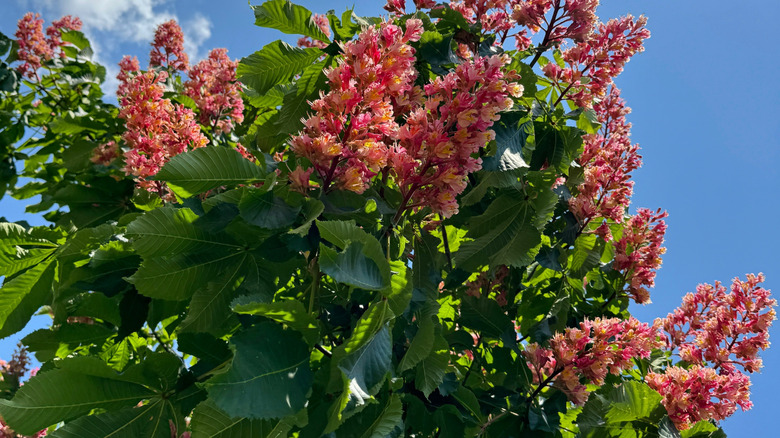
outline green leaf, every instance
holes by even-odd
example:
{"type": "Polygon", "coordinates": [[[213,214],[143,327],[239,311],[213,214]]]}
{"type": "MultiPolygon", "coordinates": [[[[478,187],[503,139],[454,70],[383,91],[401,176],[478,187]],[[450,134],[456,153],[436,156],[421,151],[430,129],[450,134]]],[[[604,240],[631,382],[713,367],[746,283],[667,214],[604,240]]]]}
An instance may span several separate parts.
{"type": "Polygon", "coordinates": [[[94,415],[85,416],[68,423],[47,436],[53,438],[135,438],[139,437],[160,438],[171,438],[170,420],[181,427],[185,424],[184,416],[175,408],[170,400],[155,397],[146,404],[142,406],[94,415]]]}
{"type": "Polygon", "coordinates": [[[358,405],[365,403],[365,400],[376,393],[388,373],[392,371],[391,355],[392,351],[392,342],[388,328],[384,326],[364,345],[359,349],[341,359],[338,364],[338,368],[343,372],[349,384],[349,390],[352,397],[356,398],[358,405]]]}
{"type": "Polygon", "coordinates": [[[215,438],[282,438],[287,437],[294,424],[286,419],[280,421],[262,420],[232,417],[218,408],[214,402],[209,399],[198,405],[193,412],[191,426],[194,437],[215,438]]]}
{"type": "Polygon", "coordinates": [[[513,326],[511,321],[495,300],[483,297],[478,298],[469,296],[463,299],[461,306],[461,314],[458,322],[466,327],[479,331],[484,334],[498,339],[503,333],[513,330],[513,326]]]}
{"type": "Polygon", "coordinates": [[[415,387],[423,393],[427,398],[443,382],[449,362],[449,354],[446,350],[441,352],[435,352],[431,354],[417,365],[415,373],[415,387]]]}
{"type": "Polygon", "coordinates": [[[35,352],[37,359],[42,363],[57,357],[64,358],[80,346],[102,345],[107,338],[115,334],[114,330],[98,324],[64,324],[54,329],[40,329],[33,332],[24,337],[21,342],[28,347],[28,351],[35,352]]]}
{"type": "Polygon", "coordinates": [[[474,272],[479,266],[486,265],[494,266],[503,265],[522,267],[532,263],[538,251],[541,240],[541,234],[535,225],[536,220],[536,213],[530,203],[519,197],[505,195],[496,199],[483,214],[471,219],[469,232],[466,237],[474,238],[474,241],[463,243],[454,259],[456,266],[464,270],[474,272]]]}
{"type": "Polygon", "coordinates": [[[230,305],[236,291],[243,280],[244,273],[246,269],[245,264],[250,257],[246,254],[241,260],[234,263],[213,281],[209,281],[205,288],[198,289],[193,295],[186,318],[182,321],[179,331],[184,332],[206,332],[218,335],[224,334],[231,319],[234,321],[234,327],[238,322],[233,316],[230,305]]]}
{"type": "Polygon", "coordinates": [[[402,260],[394,260],[389,263],[392,275],[389,287],[379,292],[388,299],[389,307],[396,317],[401,316],[408,307],[412,297],[414,286],[412,279],[412,272],[402,260]]]}
{"type": "Polygon", "coordinates": [[[288,34],[298,34],[311,37],[324,42],[329,43],[329,39],[313,20],[311,11],[301,6],[294,4],[288,0],[270,0],[258,6],[252,6],[255,16],[255,25],[262,27],[266,27],[276,29],[288,34]]]}
{"type": "Polygon", "coordinates": [[[266,229],[272,230],[287,227],[295,222],[301,207],[294,207],[287,204],[282,198],[278,197],[272,192],[266,192],[261,189],[259,190],[247,190],[242,197],[239,206],[241,217],[251,224],[266,229]]]}
{"type": "Polygon", "coordinates": [[[55,271],[57,264],[53,262],[55,258],[49,258],[11,279],[7,279],[0,291],[0,338],[6,337],[23,329],[32,316],[41,306],[45,304],[51,294],[55,271]]]}
{"type": "Polygon", "coordinates": [[[610,404],[609,409],[605,416],[606,420],[611,423],[622,422],[627,422],[650,417],[656,412],[660,411],[659,407],[662,399],[661,395],[646,384],[641,382],[632,381],[628,381],[623,383],[618,387],[611,391],[608,397],[610,404]]]}
{"type": "Polygon", "coordinates": [[[350,242],[358,242],[363,245],[362,250],[363,254],[374,262],[380,270],[385,286],[389,286],[390,274],[390,267],[380,245],[379,241],[373,236],[369,234],[356,225],[355,221],[317,221],[317,226],[322,238],[332,243],[342,250],[346,249],[350,242]]]}
{"type": "MultiPolygon", "coordinates": [[[[722,429],[706,420],[702,420],[693,425],[692,427],[686,430],[679,432],[679,435],[683,438],[726,438],[726,435],[722,429]]],[[[665,420],[669,419],[665,416],[665,420]]]]}
{"type": "Polygon", "coordinates": [[[404,411],[402,402],[398,394],[391,394],[385,403],[371,405],[366,408],[359,414],[352,417],[343,425],[337,431],[336,436],[348,438],[384,438],[401,436],[403,433],[403,415],[404,411]]]}
{"type": "Polygon", "coordinates": [[[219,408],[233,416],[260,419],[280,418],[294,414],[305,406],[313,378],[309,366],[309,351],[299,333],[283,329],[275,323],[263,322],[233,336],[231,340],[235,355],[230,368],[227,372],[215,376],[206,382],[209,395],[219,408]]]}
{"type": "Polygon", "coordinates": [[[0,400],[0,415],[16,432],[31,436],[39,431],[59,422],[69,420],[87,413],[94,409],[102,409],[111,410],[134,405],[139,401],[154,395],[154,392],[138,384],[87,375],[62,369],[56,369],[41,373],[27,382],[20,389],[12,400],[0,400]]]}
{"type": "Polygon", "coordinates": [[[193,223],[200,217],[187,208],[176,208],[166,207],[152,210],[140,216],[128,225],[126,235],[133,239],[133,246],[139,254],[146,258],[173,255],[200,250],[215,246],[239,248],[227,235],[217,235],[206,232],[193,223]]]}
{"type": "Polygon", "coordinates": [[[435,325],[432,318],[426,318],[421,320],[416,334],[412,340],[406,353],[399,364],[398,371],[400,373],[415,366],[431,354],[434,343],[435,325]]]}
{"type": "Polygon", "coordinates": [[[321,243],[320,248],[320,255],[319,260],[320,270],[338,282],[352,286],[368,290],[379,290],[385,287],[380,270],[376,263],[363,254],[363,246],[361,242],[350,243],[343,252],[337,252],[321,243]]]}
{"type": "Polygon", "coordinates": [[[501,119],[493,128],[496,135],[495,139],[497,148],[496,152],[494,156],[488,157],[483,160],[483,169],[487,171],[500,171],[502,172],[529,167],[523,158],[523,149],[529,136],[533,134],[533,123],[529,122],[519,124],[519,115],[516,113],[507,113],[501,117],[501,119]]]}
{"type": "Polygon", "coordinates": [[[166,181],[174,192],[181,197],[186,198],[219,187],[253,182],[261,180],[264,176],[262,169],[242,156],[237,150],[225,147],[210,146],[200,148],[175,156],[154,176],[157,181],[166,181]]]}
{"type": "Polygon", "coordinates": [[[145,260],[138,271],[127,280],[133,283],[141,294],[151,298],[177,301],[189,298],[199,289],[203,287],[223,270],[241,263],[244,257],[242,253],[217,251],[208,253],[186,254],[169,258],[165,257],[155,258],[145,260]]]}
{"type": "Polygon", "coordinates": [[[242,59],[237,68],[236,73],[239,81],[251,88],[261,95],[267,92],[276,85],[288,82],[296,75],[322,55],[322,51],[315,48],[300,48],[291,46],[280,39],[268,44],[258,51],[242,59]]]}
{"type": "Polygon", "coordinates": [[[302,72],[300,77],[295,83],[297,86],[284,96],[283,103],[279,111],[279,116],[274,125],[277,129],[277,134],[291,134],[299,131],[303,125],[302,119],[311,111],[311,105],[308,103],[315,100],[319,97],[319,91],[325,89],[327,84],[327,79],[323,72],[328,67],[332,64],[333,58],[330,56],[323,61],[308,67],[302,72]]]}
{"type": "Polygon", "coordinates": [[[71,30],[61,32],[61,37],[62,41],[71,43],[75,46],[80,50],[90,47],[89,41],[82,32],[78,31],[71,30]]]}
{"type": "Polygon", "coordinates": [[[276,321],[282,323],[288,327],[301,333],[309,345],[313,345],[319,341],[320,337],[319,327],[315,318],[307,312],[303,305],[300,301],[292,300],[277,301],[272,303],[243,303],[241,298],[233,304],[233,311],[237,313],[262,316],[276,321]]]}

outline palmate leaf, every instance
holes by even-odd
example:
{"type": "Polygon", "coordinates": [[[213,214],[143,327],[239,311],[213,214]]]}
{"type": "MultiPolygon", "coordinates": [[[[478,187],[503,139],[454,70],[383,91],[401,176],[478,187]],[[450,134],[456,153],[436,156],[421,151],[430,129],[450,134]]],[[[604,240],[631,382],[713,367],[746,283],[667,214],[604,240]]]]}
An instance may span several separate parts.
{"type": "Polygon", "coordinates": [[[209,399],[198,405],[193,413],[191,424],[194,437],[213,438],[286,438],[294,423],[286,419],[280,421],[270,420],[262,420],[232,417],[218,408],[214,402],[209,399]]]}
{"type": "Polygon", "coordinates": [[[98,377],[62,369],[55,369],[38,374],[23,385],[12,400],[0,400],[0,414],[12,429],[21,434],[30,435],[61,421],[66,421],[85,414],[94,409],[104,409],[111,410],[135,405],[141,400],[154,395],[153,391],[139,384],[98,377]]]}
{"type": "Polygon", "coordinates": [[[361,252],[376,264],[380,271],[384,287],[390,286],[390,267],[380,245],[379,241],[374,237],[356,225],[355,221],[317,221],[316,223],[321,236],[326,240],[332,243],[337,247],[342,250],[346,249],[350,242],[358,242],[362,244],[361,252]]]}
{"type": "Polygon", "coordinates": [[[292,329],[300,332],[309,345],[313,345],[320,340],[320,330],[316,319],[306,310],[301,302],[296,300],[282,300],[271,303],[255,302],[244,302],[244,297],[241,297],[233,303],[233,311],[237,313],[261,316],[274,320],[283,324],[292,329]]]}
{"type": "Polygon", "coordinates": [[[185,198],[219,187],[253,182],[263,179],[264,173],[262,169],[242,156],[237,150],[230,148],[229,147],[202,147],[173,157],[155,176],[155,180],[168,182],[170,188],[180,197],[185,198]]]}
{"type": "Polygon", "coordinates": [[[379,290],[385,287],[380,270],[374,261],[366,257],[363,253],[363,246],[359,241],[348,245],[346,249],[342,252],[338,252],[322,244],[320,246],[320,257],[319,261],[321,271],[340,283],[368,290],[379,290]]]}
{"type": "Polygon", "coordinates": [[[312,19],[312,12],[301,6],[294,4],[288,0],[269,0],[258,6],[252,6],[255,16],[255,25],[262,27],[266,27],[276,29],[289,34],[297,34],[311,37],[324,42],[329,43],[329,39],[325,34],[312,19]]]}
{"type": "Polygon", "coordinates": [[[184,425],[184,417],[173,404],[170,400],[156,397],[141,407],[128,408],[95,415],[84,416],[68,423],[63,427],[48,435],[52,438],[134,438],[140,437],[157,438],[171,438],[171,430],[169,420],[180,428],[184,425]]]}
{"type": "Polygon", "coordinates": [[[251,88],[261,95],[265,93],[278,84],[288,82],[296,75],[322,55],[322,51],[315,48],[300,48],[291,46],[280,39],[268,44],[258,51],[242,59],[237,68],[236,73],[239,81],[251,88]]]}
{"type": "Polygon", "coordinates": [[[483,297],[479,298],[469,296],[464,299],[461,306],[461,314],[458,323],[464,326],[478,331],[492,337],[498,338],[504,333],[513,330],[513,326],[511,321],[495,300],[483,297]]]}
{"type": "Polygon", "coordinates": [[[344,374],[349,384],[349,390],[352,396],[358,400],[358,404],[363,404],[370,396],[375,394],[380,384],[384,381],[385,377],[392,369],[391,365],[392,342],[388,328],[385,326],[366,344],[358,350],[340,360],[338,367],[344,374]]]}
{"type": "Polygon", "coordinates": [[[23,329],[32,316],[41,306],[45,304],[51,294],[55,271],[57,264],[52,256],[24,272],[7,281],[0,290],[0,338],[6,337],[23,329]]]}
{"type": "Polygon", "coordinates": [[[327,83],[327,79],[323,72],[333,62],[333,57],[330,56],[321,62],[312,65],[303,70],[299,79],[295,82],[296,86],[289,93],[285,94],[282,106],[278,114],[278,118],[275,122],[274,125],[277,130],[276,134],[291,134],[299,131],[303,125],[302,120],[311,110],[311,106],[309,102],[317,99],[319,95],[319,91],[325,88],[327,83]]]}
{"type": "Polygon", "coordinates": [[[366,408],[358,414],[352,417],[336,431],[336,436],[350,438],[384,438],[396,436],[401,436],[403,432],[403,405],[398,394],[392,394],[385,402],[371,405],[366,408]]]}
{"type": "Polygon", "coordinates": [[[263,190],[254,190],[250,189],[245,192],[241,199],[239,206],[241,217],[251,224],[266,229],[272,230],[282,228],[291,225],[297,217],[302,207],[294,207],[287,204],[282,198],[275,196],[273,192],[266,192],[263,190]]]}
{"type": "Polygon", "coordinates": [[[456,266],[464,270],[473,271],[482,265],[494,266],[500,264],[520,267],[532,263],[538,251],[538,247],[541,242],[541,234],[535,225],[536,217],[535,211],[529,202],[508,195],[504,195],[496,199],[483,214],[472,219],[471,226],[468,236],[476,239],[474,241],[463,243],[454,260],[456,266]]]}
{"type": "Polygon", "coordinates": [[[400,363],[398,367],[398,372],[402,372],[413,367],[430,355],[433,348],[435,336],[435,325],[432,318],[426,318],[420,321],[418,330],[411,342],[407,351],[400,363]]]}
{"type": "Polygon", "coordinates": [[[213,251],[194,254],[186,254],[169,258],[165,257],[155,258],[145,260],[138,271],[127,280],[133,283],[141,294],[148,297],[176,301],[187,299],[226,269],[243,261],[244,253],[238,252],[213,251]]]}
{"type": "Polygon", "coordinates": [[[263,322],[233,336],[231,340],[235,355],[230,368],[227,372],[214,376],[206,382],[207,392],[218,408],[236,417],[246,417],[252,419],[272,419],[293,415],[305,406],[313,378],[309,365],[310,353],[300,334],[294,331],[285,330],[274,322],[263,322]]]}
{"type": "Polygon", "coordinates": [[[126,235],[133,239],[133,246],[137,252],[146,258],[171,255],[200,250],[212,246],[228,248],[239,248],[228,235],[207,233],[193,223],[200,217],[187,208],[174,208],[166,207],[152,210],[140,216],[128,225],[126,235]]]}
{"type": "Polygon", "coordinates": [[[246,255],[239,261],[235,262],[213,281],[209,281],[205,288],[197,289],[192,298],[187,315],[179,328],[180,332],[206,332],[218,335],[223,334],[226,324],[232,319],[234,323],[238,323],[230,308],[230,303],[234,298],[234,294],[242,282],[244,274],[247,270],[246,262],[251,256],[246,255]]]}

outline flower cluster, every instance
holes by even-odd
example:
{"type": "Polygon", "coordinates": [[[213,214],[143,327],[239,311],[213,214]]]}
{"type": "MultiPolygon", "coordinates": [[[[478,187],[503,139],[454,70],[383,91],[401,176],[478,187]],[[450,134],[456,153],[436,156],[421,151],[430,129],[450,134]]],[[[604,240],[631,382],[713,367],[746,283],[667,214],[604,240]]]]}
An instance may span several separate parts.
{"type": "Polygon", "coordinates": [[[163,23],[157,27],[152,44],[152,49],[150,53],[150,67],[160,67],[183,71],[187,70],[188,66],[188,57],[184,50],[184,39],[182,30],[175,20],[171,20],[163,23]]]}
{"type": "Polygon", "coordinates": [[[561,95],[571,100],[579,107],[591,107],[595,101],[605,96],[615,77],[621,73],[625,65],[634,54],[644,51],[643,41],[651,35],[645,27],[647,20],[644,16],[635,19],[631,15],[604,23],[599,23],[595,31],[583,41],[572,47],[564,50],[562,55],[567,67],[562,68],[553,62],[547,64],[542,68],[545,75],[562,90],[561,95]]]}
{"type": "Polygon", "coordinates": [[[526,27],[534,33],[544,30],[545,34],[542,46],[547,47],[561,42],[565,39],[571,39],[576,42],[584,41],[593,31],[597,19],[595,12],[600,0],[539,0],[521,0],[514,5],[512,16],[516,23],[526,27]],[[551,9],[553,11],[549,20],[545,16],[551,9]]]}
{"type": "Polygon", "coordinates": [[[487,296],[495,291],[495,300],[499,305],[504,306],[508,304],[506,294],[506,290],[503,286],[506,279],[509,274],[509,268],[506,266],[498,266],[494,272],[488,271],[480,273],[473,281],[468,281],[466,284],[467,289],[465,294],[476,297],[487,296]]]}
{"type": "Polygon", "coordinates": [[[425,85],[425,101],[409,114],[399,132],[398,145],[391,150],[390,163],[404,199],[412,202],[411,206],[428,206],[445,217],[449,217],[458,211],[456,196],[465,189],[468,174],[481,169],[481,160],[472,156],[493,139],[495,134],[490,128],[499,117],[498,113],[512,107],[513,102],[510,96],[522,96],[522,86],[512,81],[517,78],[514,72],[506,74],[501,69],[509,62],[506,56],[494,56],[487,58],[478,58],[461,64],[452,72],[425,85]]]}
{"type": "MultiPolygon", "coordinates": [[[[4,391],[13,388],[17,388],[22,384],[21,380],[25,375],[29,369],[30,361],[25,347],[20,343],[9,361],[0,360],[0,382],[3,382],[4,391]],[[5,379],[11,380],[6,383],[5,379]]],[[[0,438],[27,438],[16,433],[9,427],[5,423],[0,417],[0,438]]],[[[38,438],[46,436],[47,430],[41,430],[28,438],[38,438]]],[[[35,376],[38,370],[38,368],[30,370],[31,376],[35,376]]]]}
{"type": "Polygon", "coordinates": [[[118,156],[119,154],[118,145],[113,140],[106,143],[98,145],[93,151],[90,160],[92,163],[106,166],[110,165],[118,156]]]}
{"type": "MultiPolygon", "coordinates": [[[[627,122],[625,117],[630,111],[621,97],[619,90],[613,86],[606,98],[593,104],[601,128],[597,134],[583,135],[584,149],[577,162],[584,168],[584,182],[577,187],[577,195],[569,200],[570,210],[581,223],[586,224],[594,220],[609,219],[620,224],[629,205],[633,187],[630,173],[641,166],[641,157],[638,153],[639,146],[631,143],[630,136],[631,124],[627,122]]],[[[609,228],[603,227],[601,231],[606,240],[610,240],[609,228]]]]}
{"type": "MultiPolygon", "coordinates": [[[[331,36],[331,31],[329,25],[329,21],[326,15],[318,14],[312,14],[312,20],[329,39],[331,36]]],[[[300,47],[320,48],[323,49],[327,47],[327,43],[318,40],[314,40],[310,37],[306,36],[301,38],[297,41],[297,45],[300,47]]]]}
{"type": "MultiPolygon", "coordinates": [[[[405,0],[388,0],[384,8],[387,11],[393,14],[400,16],[404,15],[405,13],[406,4],[405,0]]],[[[430,9],[436,7],[436,1],[432,0],[413,0],[416,8],[419,9],[430,9]]]]}
{"type": "Polygon", "coordinates": [[[139,186],[153,192],[163,192],[161,184],[145,179],[155,174],[172,157],[192,148],[204,147],[208,141],[201,131],[192,111],[179,105],[175,105],[168,99],[163,98],[164,89],[163,85],[168,76],[165,71],[158,72],[150,71],[143,73],[139,72],[131,76],[128,72],[123,71],[120,75],[124,75],[128,80],[120,85],[120,107],[119,117],[125,120],[126,129],[122,137],[130,150],[125,153],[125,172],[136,177],[139,186]]]}
{"type": "Polygon", "coordinates": [[[232,130],[234,123],[241,123],[244,117],[243,112],[244,106],[240,94],[240,84],[236,80],[236,70],[238,62],[230,59],[227,55],[227,49],[212,49],[207,58],[199,62],[188,71],[189,80],[184,83],[184,93],[195,101],[199,111],[199,119],[201,124],[208,126],[213,126],[217,133],[223,132],[228,133],[232,130]]]}
{"type": "Polygon", "coordinates": [[[406,22],[406,32],[394,24],[386,23],[363,30],[358,39],[343,44],[343,57],[335,68],[326,71],[330,87],[330,91],[311,104],[315,114],[305,120],[303,132],[291,139],[292,150],[300,156],[307,158],[323,181],[326,189],[333,181],[341,188],[361,193],[368,187],[369,181],[387,163],[388,145],[397,134],[398,126],[395,120],[394,106],[403,104],[402,97],[406,97],[416,77],[414,50],[406,43],[418,40],[422,32],[422,21],[413,19],[406,22]]]}
{"type": "Polygon", "coordinates": [[[618,375],[634,366],[633,358],[647,358],[653,349],[661,347],[664,343],[658,330],[633,318],[625,320],[615,318],[605,319],[597,318],[581,322],[579,328],[567,328],[564,333],[557,333],[549,340],[549,348],[544,348],[535,343],[529,344],[523,352],[536,384],[543,386],[553,382],[555,386],[565,393],[572,402],[578,405],[585,404],[589,395],[585,383],[602,385],[607,374],[618,375]]]}
{"type": "MultiPolygon", "coordinates": [[[[46,30],[46,37],[43,32],[43,21],[38,14],[28,12],[18,23],[18,28],[15,34],[19,48],[17,52],[17,59],[22,62],[17,68],[20,74],[30,79],[36,79],[36,72],[41,66],[43,62],[52,59],[59,48],[66,44],[61,40],[61,32],[69,30],[80,30],[82,25],[80,19],[67,16],[53,22],[46,30]]],[[[58,56],[65,57],[64,52],[60,51],[58,56]]]]}
{"type": "Polygon", "coordinates": [[[661,255],[665,254],[666,248],[662,246],[667,226],[663,219],[669,215],[665,212],[639,208],[636,215],[632,216],[624,223],[621,238],[614,243],[615,250],[614,269],[623,272],[628,286],[627,292],[632,299],[639,304],[645,304],[650,302],[648,287],[653,287],[656,271],[662,264],[661,255]]]}
{"type": "Polygon", "coordinates": [[[699,285],[695,293],[690,293],[685,296],[680,307],[656,323],[668,333],[668,348],[677,350],[681,359],[692,365],[688,370],[676,366],[668,368],[662,373],[649,373],[648,384],[664,396],[664,404],[670,414],[670,418],[682,429],[687,428],[691,423],[708,419],[721,420],[733,414],[738,406],[745,410],[750,409],[749,393],[750,379],[744,372],[752,373],[760,370],[762,363],[757,353],[769,347],[768,330],[776,318],[775,308],[777,301],[771,297],[770,291],[759,286],[765,279],[762,274],[748,275],[745,281],[735,277],[729,291],[720,283],[699,285]]]}

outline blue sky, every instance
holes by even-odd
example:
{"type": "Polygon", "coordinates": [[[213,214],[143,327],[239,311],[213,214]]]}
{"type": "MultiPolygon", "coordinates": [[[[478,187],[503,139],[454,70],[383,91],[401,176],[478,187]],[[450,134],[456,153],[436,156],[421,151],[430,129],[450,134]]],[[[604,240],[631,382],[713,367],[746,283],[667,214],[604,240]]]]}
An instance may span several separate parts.
{"type": "MultiPolygon", "coordinates": [[[[780,264],[774,252],[780,245],[776,224],[780,214],[780,200],[776,194],[780,184],[780,124],[777,119],[780,89],[775,83],[780,62],[776,41],[776,18],[780,13],[778,0],[755,0],[748,8],[727,0],[700,2],[617,0],[603,0],[597,14],[604,20],[629,13],[648,16],[652,38],[646,42],[646,52],[636,56],[616,82],[632,109],[633,140],[641,145],[645,165],[634,174],[636,183],[632,206],[668,209],[667,251],[652,294],[653,304],[631,309],[637,317],[648,322],[673,310],[686,292],[694,290],[698,283],[720,281],[728,284],[733,277],[762,271],[768,277],[765,286],[780,294],[780,264]]],[[[232,58],[245,56],[278,38],[294,41],[292,37],[253,26],[253,16],[245,0],[133,0],[113,1],[75,0],[4,0],[0,10],[0,31],[10,36],[15,31],[15,21],[29,10],[42,12],[47,22],[64,14],[80,15],[85,22],[85,30],[96,46],[98,59],[113,71],[122,54],[137,54],[143,65],[148,59],[149,44],[155,24],[176,17],[183,26],[191,58],[203,57],[212,47],[227,47],[232,58]]],[[[754,409],[745,413],[739,412],[721,424],[730,437],[764,436],[776,430],[774,405],[780,389],[780,348],[769,349],[764,355],[764,372],[752,376],[754,409]]],[[[359,15],[378,15],[381,11],[381,1],[296,1],[316,12],[341,11],[354,4],[359,15]]],[[[28,219],[21,203],[5,198],[0,203],[0,214],[13,220],[28,219]]],[[[7,358],[17,338],[0,341],[0,357],[7,358]]],[[[780,336],[776,327],[771,335],[780,336]]]]}

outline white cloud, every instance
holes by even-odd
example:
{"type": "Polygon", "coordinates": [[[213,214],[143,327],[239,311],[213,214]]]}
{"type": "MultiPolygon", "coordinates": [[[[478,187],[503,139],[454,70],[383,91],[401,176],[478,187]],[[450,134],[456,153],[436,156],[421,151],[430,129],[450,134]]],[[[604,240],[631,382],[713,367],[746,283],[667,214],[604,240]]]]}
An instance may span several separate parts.
{"type": "Polygon", "coordinates": [[[193,17],[182,24],[183,31],[185,38],[185,50],[189,55],[191,63],[195,63],[205,55],[200,52],[200,48],[211,36],[212,23],[209,19],[200,13],[196,13],[193,17]]]}

